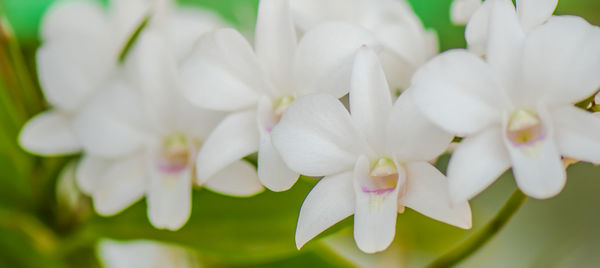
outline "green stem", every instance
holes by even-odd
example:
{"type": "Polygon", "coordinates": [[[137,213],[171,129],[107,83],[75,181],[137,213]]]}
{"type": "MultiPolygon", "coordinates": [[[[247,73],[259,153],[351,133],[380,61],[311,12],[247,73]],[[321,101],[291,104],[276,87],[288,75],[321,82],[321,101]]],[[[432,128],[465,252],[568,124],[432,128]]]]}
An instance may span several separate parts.
{"type": "Polygon", "coordinates": [[[484,227],[474,235],[453,250],[440,257],[430,264],[428,267],[450,267],[459,263],[474,253],[483,246],[500,231],[518,210],[520,208],[527,198],[518,188],[493,219],[484,227]]]}

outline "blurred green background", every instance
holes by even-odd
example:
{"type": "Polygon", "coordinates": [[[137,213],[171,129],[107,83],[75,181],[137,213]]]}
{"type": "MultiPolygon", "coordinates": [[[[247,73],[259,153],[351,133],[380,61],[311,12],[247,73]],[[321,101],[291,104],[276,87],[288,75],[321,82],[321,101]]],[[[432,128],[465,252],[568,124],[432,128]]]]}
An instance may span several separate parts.
{"type": "MultiPolygon", "coordinates": [[[[192,218],[183,229],[177,232],[157,231],[147,223],[144,201],[139,203],[116,217],[102,218],[90,211],[89,200],[80,197],[77,209],[70,209],[55,197],[56,181],[65,164],[76,161],[77,157],[42,159],[28,155],[17,146],[16,139],[19,130],[26,120],[45,108],[35,74],[35,51],[39,44],[38,30],[41,17],[53,0],[0,0],[0,13],[4,26],[0,36],[0,267],[99,267],[93,248],[99,237],[119,239],[151,239],[170,242],[189,248],[209,267],[346,267],[356,265],[380,267],[402,266],[420,267],[452,248],[486,223],[509,197],[515,186],[510,174],[506,174],[486,192],[472,201],[474,216],[474,230],[465,231],[436,222],[409,210],[398,217],[398,229],[394,245],[386,252],[374,255],[361,254],[355,247],[351,238],[352,219],[348,219],[323,235],[324,239],[310,243],[300,252],[294,247],[294,233],[298,211],[304,198],[315,182],[305,178],[289,192],[275,194],[268,192],[250,199],[234,199],[199,190],[195,192],[192,218]],[[9,32],[8,24],[12,26],[14,35],[9,32]]],[[[563,193],[550,200],[528,200],[507,227],[487,245],[460,266],[466,267],[598,267],[600,263],[600,217],[597,212],[600,201],[600,168],[587,164],[575,164],[568,169],[569,181],[563,193]]],[[[453,26],[449,20],[449,0],[410,0],[411,4],[426,26],[438,30],[442,50],[464,46],[463,27],[453,26]]],[[[181,5],[199,6],[215,10],[234,25],[244,30],[252,30],[256,14],[257,0],[180,0],[181,5]]],[[[582,16],[593,24],[600,25],[600,0],[561,0],[556,13],[582,16]]],[[[447,160],[446,156],[439,160],[441,169],[447,160]]]]}

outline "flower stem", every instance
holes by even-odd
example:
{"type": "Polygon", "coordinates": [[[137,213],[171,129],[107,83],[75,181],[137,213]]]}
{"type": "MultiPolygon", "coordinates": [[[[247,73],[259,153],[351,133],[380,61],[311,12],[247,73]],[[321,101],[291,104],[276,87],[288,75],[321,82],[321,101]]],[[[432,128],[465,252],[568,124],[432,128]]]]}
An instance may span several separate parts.
{"type": "Polygon", "coordinates": [[[426,267],[450,267],[459,263],[474,253],[488,242],[496,234],[500,231],[518,210],[520,208],[527,198],[519,189],[517,189],[496,215],[486,226],[460,245],[451,251],[443,255],[426,267]]]}

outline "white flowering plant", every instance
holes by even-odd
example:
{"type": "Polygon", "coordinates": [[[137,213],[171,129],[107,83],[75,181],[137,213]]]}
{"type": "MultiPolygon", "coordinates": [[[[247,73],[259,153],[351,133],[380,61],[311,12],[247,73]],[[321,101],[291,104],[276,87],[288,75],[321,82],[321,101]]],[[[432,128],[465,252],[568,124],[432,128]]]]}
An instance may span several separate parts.
{"type": "Polygon", "coordinates": [[[0,99],[2,103],[0,213],[0,267],[279,267],[283,266],[448,267],[462,263],[467,266],[542,266],[546,265],[589,266],[598,248],[596,224],[600,219],[588,212],[598,201],[600,151],[600,45],[600,7],[592,0],[448,0],[258,0],[254,1],[92,0],[58,0],[41,7],[30,37],[19,25],[19,12],[28,9],[21,1],[0,2],[0,99]],[[548,250],[546,243],[581,244],[572,246],[548,250]],[[515,223],[499,234],[515,214],[515,223]],[[506,262],[507,255],[520,261],[506,262]]]}

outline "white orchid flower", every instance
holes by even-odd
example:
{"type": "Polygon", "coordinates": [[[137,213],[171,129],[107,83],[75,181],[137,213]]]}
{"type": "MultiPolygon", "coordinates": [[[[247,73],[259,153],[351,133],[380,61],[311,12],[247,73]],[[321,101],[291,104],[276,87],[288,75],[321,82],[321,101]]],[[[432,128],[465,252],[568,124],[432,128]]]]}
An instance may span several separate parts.
{"type": "Polygon", "coordinates": [[[426,30],[420,20],[414,12],[408,2],[403,0],[291,0],[290,4],[297,26],[302,32],[306,32],[318,25],[327,22],[344,22],[363,27],[372,33],[382,47],[379,53],[391,89],[395,95],[408,87],[412,76],[417,68],[439,53],[437,34],[431,30],[426,30]]]}
{"type": "MultiPolygon", "coordinates": [[[[36,116],[25,125],[19,137],[21,146],[32,153],[49,156],[75,153],[81,150],[81,145],[72,128],[72,120],[85,104],[114,74],[122,69],[118,63],[120,54],[131,36],[146,17],[154,12],[154,5],[166,1],[130,0],[111,0],[107,9],[95,1],[59,1],[49,9],[43,19],[41,35],[43,44],[37,53],[37,65],[41,86],[46,99],[52,105],[51,109],[36,116]]],[[[178,52],[183,53],[192,47],[192,38],[197,38],[199,34],[205,32],[223,24],[212,15],[207,12],[192,10],[172,9],[173,17],[168,26],[176,42],[178,52]]]]}
{"type": "Polygon", "coordinates": [[[197,173],[199,178],[208,178],[224,167],[247,155],[258,151],[258,170],[259,178],[265,186],[274,191],[288,190],[296,181],[299,174],[289,169],[281,159],[278,152],[272,146],[270,132],[287,108],[297,97],[318,92],[328,92],[337,98],[346,94],[348,88],[351,65],[356,51],[361,45],[373,43],[368,32],[345,24],[325,24],[306,34],[298,45],[292,22],[287,1],[277,0],[260,0],[254,50],[238,31],[230,29],[222,29],[203,37],[198,43],[194,53],[181,69],[183,83],[187,97],[199,107],[215,110],[231,112],[229,116],[223,120],[206,141],[198,156],[197,173]]]}
{"type": "Polygon", "coordinates": [[[86,150],[86,154],[79,169],[78,179],[82,188],[92,196],[96,210],[103,215],[114,215],[146,195],[148,206],[148,215],[151,223],[158,228],[179,229],[190,217],[192,186],[194,182],[213,191],[234,196],[251,196],[263,190],[252,165],[243,161],[236,161],[207,178],[196,178],[194,170],[196,156],[206,138],[223,116],[219,113],[199,109],[189,103],[180,94],[175,60],[165,38],[150,29],[140,38],[136,58],[139,73],[137,87],[120,82],[98,94],[94,99],[76,119],[75,128],[86,150]]]}
{"type": "Polygon", "coordinates": [[[518,186],[524,193],[535,198],[549,198],[559,193],[565,185],[566,175],[561,160],[562,156],[596,163],[600,162],[600,121],[589,113],[572,105],[592,95],[600,87],[600,29],[578,17],[568,16],[553,17],[546,23],[525,34],[511,1],[492,0],[487,63],[477,56],[461,50],[450,51],[435,58],[415,75],[412,88],[415,101],[426,116],[448,131],[466,137],[457,147],[450,161],[448,171],[451,195],[455,201],[460,202],[470,199],[490,185],[495,179],[511,166],[518,186]]]}
{"type": "MultiPolygon", "coordinates": [[[[487,0],[472,14],[465,30],[465,37],[469,48],[472,52],[480,55],[484,55],[488,46],[489,34],[491,30],[489,24],[490,18],[495,0],[487,0]]],[[[552,15],[558,3],[558,0],[516,0],[518,20],[520,25],[525,33],[529,32],[536,27],[541,25],[547,21],[552,15]]],[[[512,4],[512,0],[502,0],[504,1],[512,4]]]]}
{"type": "Polygon", "coordinates": [[[148,9],[144,5],[135,6],[124,0],[112,0],[108,9],[93,1],[60,1],[53,5],[45,15],[42,22],[41,37],[43,43],[37,53],[37,64],[40,82],[44,95],[53,108],[36,116],[25,125],[19,137],[22,147],[33,153],[43,155],[57,155],[74,153],[81,150],[81,145],[71,129],[72,118],[98,87],[105,82],[117,66],[118,55],[128,37],[142,20],[148,9]]]}
{"type": "Polygon", "coordinates": [[[471,228],[471,212],[467,202],[451,206],[445,176],[428,162],[444,152],[453,137],[427,121],[417,110],[406,91],[400,96],[394,106],[383,71],[376,55],[367,48],[362,48],[355,61],[350,92],[350,115],[340,101],[329,95],[319,94],[303,97],[292,103],[273,132],[273,142],[287,164],[295,171],[310,176],[325,176],[308,195],[301,208],[296,234],[296,243],[299,248],[324,230],[354,213],[354,236],[359,249],[369,253],[381,251],[388,247],[394,238],[397,213],[403,211],[405,206],[438,220],[464,228],[471,228]]]}
{"type": "Polygon", "coordinates": [[[263,190],[252,165],[242,161],[236,161],[207,178],[196,178],[194,172],[196,155],[208,135],[222,118],[223,114],[198,109],[181,96],[177,66],[180,60],[189,54],[195,37],[199,38],[204,32],[219,24],[212,15],[196,18],[190,17],[177,21],[177,14],[169,13],[170,6],[159,6],[150,25],[142,32],[131,54],[131,67],[115,76],[110,84],[97,93],[76,116],[73,127],[86,152],[78,171],[78,181],[82,189],[93,197],[95,210],[100,214],[107,216],[118,213],[144,196],[148,204],[148,214],[150,221],[155,227],[173,230],[179,229],[190,218],[192,186],[194,182],[216,192],[236,196],[251,196],[263,190]],[[179,29],[171,32],[174,27],[179,29]]]}

